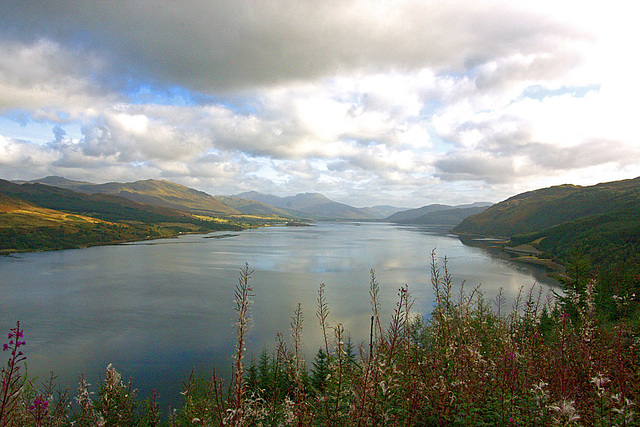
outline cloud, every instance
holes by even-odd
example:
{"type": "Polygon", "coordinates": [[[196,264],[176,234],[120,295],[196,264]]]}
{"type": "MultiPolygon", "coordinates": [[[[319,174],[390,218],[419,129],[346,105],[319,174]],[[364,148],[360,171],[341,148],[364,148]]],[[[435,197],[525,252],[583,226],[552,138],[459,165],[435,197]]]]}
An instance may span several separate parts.
{"type": "Polygon", "coordinates": [[[53,161],[57,160],[57,154],[54,150],[44,149],[34,144],[24,141],[16,140],[7,138],[0,135],[0,164],[4,170],[6,169],[14,172],[19,172],[23,173],[25,169],[45,170],[48,165],[53,161]]]}
{"type": "Polygon", "coordinates": [[[61,123],[76,119],[78,114],[91,108],[96,109],[113,102],[120,98],[117,94],[105,91],[90,78],[93,74],[100,73],[103,65],[102,61],[90,53],[68,48],[48,39],[39,39],[29,43],[11,41],[7,43],[0,43],[0,103],[0,113],[17,110],[28,112],[36,120],[48,120],[61,123]]]}
{"type": "Polygon", "coordinates": [[[537,55],[543,52],[552,58],[544,64],[549,71],[554,60],[562,62],[568,53],[566,41],[577,37],[546,16],[534,14],[509,2],[495,1],[481,3],[458,1],[427,3],[416,0],[402,0],[397,2],[320,0],[293,2],[282,0],[255,2],[249,0],[173,1],[144,2],[128,0],[115,3],[71,0],[62,4],[53,1],[13,3],[4,8],[5,22],[16,37],[45,37],[96,51],[109,60],[112,72],[121,77],[134,79],[138,74],[170,85],[178,83],[199,91],[211,92],[258,86],[271,86],[293,81],[304,81],[356,70],[383,69],[415,70],[427,67],[463,72],[472,65],[515,54],[537,55]],[[549,41],[551,37],[554,42],[550,50],[549,41]]]}
{"type": "Polygon", "coordinates": [[[606,6],[558,2],[446,1],[309,0],[293,2],[285,0],[135,1],[106,2],[45,0],[38,2],[8,2],[0,19],[0,173],[7,178],[25,179],[54,174],[93,181],[166,178],[216,194],[233,194],[248,190],[289,194],[301,191],[319,191],[347,202],[348,195],[362,204],[390,203],[392,199],[409,206],[436,202],[490,200],[561,181],[628,178],[640,163],[634,106],[640,93],[632,65],[633,23],[623,3],[606,6]]]}

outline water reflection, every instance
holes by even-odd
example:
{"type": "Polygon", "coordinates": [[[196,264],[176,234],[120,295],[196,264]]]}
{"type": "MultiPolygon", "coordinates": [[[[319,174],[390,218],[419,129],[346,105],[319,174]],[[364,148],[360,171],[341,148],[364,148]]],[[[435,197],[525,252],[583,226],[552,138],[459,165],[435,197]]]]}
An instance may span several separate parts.
{"type": "Polygon", "coordinates": [[[512,265],[503,257],[461,244],[458,239],[432,229],[379,224],[322,223],[311,227],[277,227],[245,231],[232,238],[217,239],[196,235],[158,241],[66,251],[26,254],[0,259],[1,326],[7,329],[20,320],[27,338],[27,353],[30,373],[45,378],[52,369],[59,376],[61,384],[75,386],[78,374],[83,373],[96,380],[109,363],[133,378],[141,396],[146,397],[154,387],[160,391],[162,405],[176,404],[181,381],[193,366],[205,374],[214,367],[223,375],[228,375],[233,347],[233,293],[239,269],[247,262],[254,271],[252,284],[254,288],[253,325],[249,335],[248,349],[257,358],[263,349],[273,351],[277,331],[288,335],[290,318],[298,302],[302,304],[305,319],[303,335],[305,355],[309,361],[321,345],[322,337],[315,315],[318,286],[324,282],[331,323],[342,322],[356,345],[368,338],[370,309],[368,293],[369,271],[374,268],[380,285],[383,313],[387,319],[396,302],[398,287],[408,284],[416,302],[414,310],[428,315],[433,303],[429,274],[429,254],[435,247],[440,256],[446,256],[455,283],[466,282],[469,289],[480,283],[487,298],[493,298],[501,286],[512,299],[522,286],[530,286],[537,282],[550,283],[534,276],[535,269],[512,265]]]}

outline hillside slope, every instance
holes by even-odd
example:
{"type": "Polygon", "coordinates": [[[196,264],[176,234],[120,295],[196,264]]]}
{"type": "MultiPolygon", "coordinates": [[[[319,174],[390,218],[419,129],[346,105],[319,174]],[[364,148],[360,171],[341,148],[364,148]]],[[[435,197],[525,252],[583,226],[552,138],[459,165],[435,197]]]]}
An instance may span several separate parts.
{"type": "Polygon", "coordinates": [[[218,216],[236,215],[242,213],[227,205],[207,193],[165,180],[155,180],[151,179],[126,183],[118,183],[114,182],[102,184],[81,183],[75,184],[71,182],[53,179],[49,176],[46,183],[49,185],[62,186],[78,191],[94,194],[98,193],[107,194],[123,197],[138,203],[148,204],[186,211],[196,214],[218,216]]]}
{"type": "Polygon", "coordinates": [[[2,193],[0,193],[0,228],[5,229],[13,227],[49,227],[59,226],[67,222],[74,223],[81,221],[87,223],[94,224],[102,222],[98,219],[82,215],[67,213],[38,206],[21,199],[2,193]]]}
{"type": "Polygon", "coordinates": [[[570,221],[574,221],[597,215],[610,214],[637,214],[640,210],[640,178],[604,183],[586,187],[571,185],[556,186],[523,193],[512,197],[491,207],[483,212],[466,219],[454,229],[455,233],[503,237],[509,237],[519,234],[537,232],[570,221]]]}
{"type": "Polygon", "coordinates": [[[452,206],[440,204],[432,204],[418,208],[410,209],[394,213],[385,219],[385,221],[390,222],[402,222],[409,221],[427,214],[432,212],[436,212],[440,210],[444,210],[452,208],[452,206]]]}
{"type": "Polygon", "coordinates": [[[452,206],[440,204],[431,204],[419,208],[404,210],[395,213],[384,219],[388,222],[392,222],[410,224],[432,224],[449,225],[454,226],[460,223],[465,218],[483,211],[491,205],[491,203],[485,202],[475,202],[475,203],[452,206]]]}
{"type": "Polygon", "coordinates": [[[427,213],[418,217],[402,220],[397,222],[405,224],[413,224],[434,225],[454,227],[459,224],[465,219],[471,216],[485,211],[488,207],[486,206],[477,206],[473,207],[459,208],[457,207],[439,210],[427,213]]]}
{"type": "Polygon", "coordinates": [[[58,187],[41,184],[16,184],[0,179],[0,192],[26,201],[38,206],[51,209],[82,214],[87,213],[97,218],[107,221],[113,221],[132,220],[144,222],[174,221],[191,217],[188,213],[168,208],[152,205],[141,204],[122,197],[97,193],[92,195],[58,187]]]}
{"type": "Polygon", "coordinates": [[[519,194],[495,205],[483,212],[466,219],[452,230],[463,238],[467,236],[489,236],[509,238],[508,249],[517,252],[519,247],[532,247],[542,253],[542,257],[552,260],[568,267],[570,275],[583,284],[591,277],[596,277],[599,283],[598,292],[613,306],[613,293],[630,295],[640,290],[640,177],[623,181],[609,182],[586,187],[563,185],[519,194]]]}
{"type": "Polygon", "coordinates": [[[322,194],[316,193],[300,193],[294,196],[282,197],[252,191],[236,195],[236,197],[258,201],[286,211],[298,216],[321,220],[373,220],[378,218],[364,209],[358,208],[345,204],[333,201],[322,194]]]}
{"type": "Polygon", "coordinates": [[[301,214],[299,214],[272,206],[263,202],[231,196],[215,196],[215,198],[230,207],[246,215],[254,215],[273,216],[285,218],[299,218],[301,214]]]}
{"type": "Polygon", "coordinates": [[[183,232],[208,232],[221,229],[240,229],[238,224],[215,221],[207,221],[184,212],[162,207],[142,204],[121,197],[103,194],[88,194],[43,184],[16,184],[8,181],[0,180],[0,252],[45,250],[74,248],[159,237],[168,237],[183,232]]]}

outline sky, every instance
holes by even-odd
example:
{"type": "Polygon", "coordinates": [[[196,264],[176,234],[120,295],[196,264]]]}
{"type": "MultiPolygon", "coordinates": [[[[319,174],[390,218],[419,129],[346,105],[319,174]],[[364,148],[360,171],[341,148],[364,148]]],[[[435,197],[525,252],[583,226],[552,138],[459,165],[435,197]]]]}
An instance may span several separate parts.
{"type": "Polygon", "coordinates": [[[216,195],[231,195],[252,190],[283,196],[316,191],[332,199],[360,207],[384,204],[415,208],[432,203],[459,204],[480,201],[497,202],[524,191],[565,183],[585,185],[640,176],[640,143],[637,130],[637,105],[640,95],[637,44],[640,34],[633,2],[444,0],[193,0],[41,1],[0,0],[0,179],[29,180],[52,175],[97,183],[162,178],[216,195]]]}

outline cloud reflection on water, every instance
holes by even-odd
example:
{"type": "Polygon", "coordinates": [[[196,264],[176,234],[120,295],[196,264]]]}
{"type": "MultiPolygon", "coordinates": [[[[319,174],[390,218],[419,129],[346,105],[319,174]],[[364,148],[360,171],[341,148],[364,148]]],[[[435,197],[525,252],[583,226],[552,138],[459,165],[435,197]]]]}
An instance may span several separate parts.
{"type": "Polygon", "coordinates": [[[324,282],[331,324],[342,323],[356,345],[368,339],[370,310],[368,289],[371,269],[375,269],[380,288],[383,324],[387,324],[400,286],[407,284],[416,301],[414,311],[427,315],[433,306],[429,273],[429,252],[436,247],[440,257],[447,256],[454,282],[458,284],[465,280],[469,291],[479,283],[487,298],[493,298],[501,286],[511,300],[522,286],[531,286],[536,282],[531,269],[513,265],[480,249],[467,247],[451,236],[429,233],[423,229],[382,224],[363,224],[359,227],[341,223],[322,223],[313,227],[297,228],[284,227],[249,230],[232,239],[205,239],[199,235],[189,235],[152,245],[144,243],[32,254],[0,259],[2,303],[1,324],[8,329],[19,319],[28,339],[27,353],[30,374],[45,378],[52,369],[59,376],[62,384],[74,386],[79,373],[97,376],[110,363],[134,378],[135,384],[145,398],[153,387],[161,390],[167,401],[175,404],[182,379],[194,365],[206,373],[214,366],[219,373],[228,374],[233,346],[233,293],[239,270],[246,262],[254,272],[251,283],[254,289],[253,326],[249,332],[248,350],[257,358],[263,349],[273,350],[277,331],[288,337],[290,318],[297,304],[302,303],[304,318],[304,349],[308,363],[322,344],[322,334],[315,315],[318,286],[324,282]]]}

